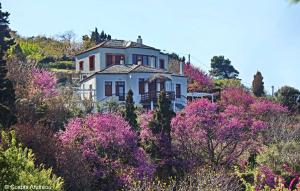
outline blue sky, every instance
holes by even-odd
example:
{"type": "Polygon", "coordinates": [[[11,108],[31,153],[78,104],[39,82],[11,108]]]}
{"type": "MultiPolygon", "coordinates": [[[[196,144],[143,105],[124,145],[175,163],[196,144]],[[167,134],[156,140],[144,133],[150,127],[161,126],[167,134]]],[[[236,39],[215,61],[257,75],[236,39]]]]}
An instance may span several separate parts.
{"type": "Polygon", "coordinates": [[[210,65],[210,59],[215,55],[223,55],[231,60],[233,65],[240,71],[240,77],[247,86],[251,85],[254,73],[259,70],[263,73],[266,89],[269,93],[273,84],[277,88],[283,85],[289,85],[300,89],[300,4],[292,5],[286,0],[253,0],[249,1],[233,0],[187,0],[183,1],[167,0],[111,0],[107,1],[99,0],[21,0],[2,0],[2,7],[11,13],[10,20],[11,28],[18,31],[22,36],[44,35],[53,36],[71,30],[77,34],[78,39],[84,34],[90,33],[96,25],[99,30],[103,29],[117,39],[136,40],[138,35],[142,35],[143,43],[171,52],[176,52],[183,56],[190,54],[192,63],[207,71],[210,65]]]}

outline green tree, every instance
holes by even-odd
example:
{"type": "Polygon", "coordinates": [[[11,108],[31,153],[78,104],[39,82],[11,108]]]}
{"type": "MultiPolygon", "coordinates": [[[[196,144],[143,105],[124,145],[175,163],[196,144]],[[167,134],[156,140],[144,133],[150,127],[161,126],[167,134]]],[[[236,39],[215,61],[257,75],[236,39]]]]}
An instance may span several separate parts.
{"type": "Polygon", "coordinates": [[[170,162],[172,154],[171,143],[171,120],[175,115],[174,111],[172,110],[171,101],[163,90],[159,96],[157,104],[158,106],[153,115],[153,119],[149,122],[149,126],[153,134],[153,135],[157,137],[157,142],[153,144],[151,150],[150,148],[150,153],[157,163],[164,161],[164,165],[159,164],[157,172],[160,177],[167,177],[173,174],[172,169],[174,168],[170,162]]]}
{"type": "Polygon", "coordinates": [[[264,88],[263,76],[262,76],[261,72],[257,71],[257,72],[254,76],[254,78],[252,84],[252,88],[253,94],[257,97],[261,97],[265,95],[264,88]]]}
{"type": "Polygon", "coordinates": [[[95,29],[96,30],[91,33],[91,37],[90,40],[96,44],[100,43],[100,34],[98,32],[97,26],[95,29]]]}
{"type": "Polygon", "coordinates": [[[300,0],[289,0],[293,3],[299,3],[300,1],[300,0]]]}
{"type": "Polygon", "coordinates": [[[221,88],[221,89],[229,87],[241,87],[243,86],[240,79],[215,79],[214,82],[215,87],[217,88],[221,88]]]}
{"type": "Polygon", "coordinates": [[[211,60],[211,70],[209,71],[212,76],[218,79],[230,79],[237,78],[237,77],[239,73],[233,66],[232,64],[231,66],[231,62],[229,59],[225,59],[224,56],[214,56],[211,60]]]}
{"type": "Polygon", "coordinates": [[[125,110],[124,117],[126,121],[130,124],[133,129],[133,130],[138,131],[137,116],[135,112],[135,108],[133,98],[133,91],[130,89],[128,92],[128,93],[126,97],[125,110]]]}
{"type": "Polygon", "coordinates": [[[9,13],[7,12],[3,12],[1,9],[1,2],[0,5],[0,126],[1,128],[1,124],[4,128],[8,127],[16,121],[16,118],[14,114],[15,106],[15,90],[14,90],[12,82],[8,79],[7,74],[5,55],[10,46],[14,44],[14,40],[12,38],[11,39],[9,25],[8,27],[9,21],[8,22],[9,13]]]}
{"type": "MultiPolygon", "coordinates": [[[[35,166],[35,159],[31,149],[23,149],[21,144],[17,144],[14,130],[8,133],[2,131],[0,149],[0,167],[1,165],[0,174],[0,189],[3,190],[5,185],[24,186],[44,186],[48,188],[48,190],[53,190],[57,191],[62,190],[63,184],[63,180],[52,173],[52,169],[45,169],[43,165],[35,166]]],[[[42,188],[38,189],[31,189],[27,189],[28,190],[43,190],[42,188]]]]}
{"type": "Polygon", "coordinates": [[[289,110],[294,112],[297,111],[298,107],[297,101],[299,94],[300,96],[300,91],[298,89],[288,86],[284,86],[280,88],[275,94],[277,101],[278,101],[285,106],[288,107],[289,110]]]}

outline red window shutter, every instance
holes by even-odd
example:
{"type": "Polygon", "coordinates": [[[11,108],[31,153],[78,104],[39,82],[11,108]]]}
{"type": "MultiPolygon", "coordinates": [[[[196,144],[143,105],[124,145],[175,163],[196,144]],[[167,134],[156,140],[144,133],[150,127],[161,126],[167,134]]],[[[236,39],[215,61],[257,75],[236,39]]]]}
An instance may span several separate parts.
{"type": "Polygon", "coordinates": [[[145,83],[144,79],[139,79],[139,94],[144,94],[145,92],[145,83]]]}
{"type": "Polygon", "coordinates": [[[79,70],[83,70],[83,66],[84,62],[82,61],[80,61],[79,64],[79,70]]]}
{"type": "Polygon", "coordinates": [[[105,84],[105,96],[112,96],[112,82],[110,81],[106,81],[105,84]]]}
{"type": "Polygon", "coordinates": [[[89,70],[91,71],[95,70],[95,56],[93,55],[94,56],[90,56],[89,59],[89,70]]]}

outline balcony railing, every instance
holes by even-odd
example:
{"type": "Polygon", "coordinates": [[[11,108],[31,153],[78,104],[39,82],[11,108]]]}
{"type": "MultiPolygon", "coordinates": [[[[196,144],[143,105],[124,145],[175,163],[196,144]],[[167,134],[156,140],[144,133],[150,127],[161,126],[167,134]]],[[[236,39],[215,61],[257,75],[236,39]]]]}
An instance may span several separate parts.
{"type": "MultiPolygon", "coordinates": [[[[158,92],[149,92],[142,94],[141,95],[141,103],[150,103],[152,101],[156,103],[160,93],[160,91],[156,91],[158,92]]],[[[173,91],[165,91],[166,95],[166,97],[172,100],[175,100],[175,92],[173,91]]]]}

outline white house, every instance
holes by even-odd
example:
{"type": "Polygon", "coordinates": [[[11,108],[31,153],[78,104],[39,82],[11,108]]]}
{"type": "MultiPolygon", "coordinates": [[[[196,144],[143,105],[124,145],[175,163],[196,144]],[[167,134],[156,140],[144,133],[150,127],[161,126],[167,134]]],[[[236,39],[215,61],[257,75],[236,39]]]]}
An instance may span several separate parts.
{"type": "Polygon", "coordinates": [[[168,55],[164,54],[160,50],[143,44],[140,35],[136,42],[121,40],[110,40],[103,42],[96,46],[80,53],[76,55],[76,69],[81,75],[80,87],[83,91],[82,97],[90,99],[96,102],[102,102],[113,96],[117,98],[120,101],[125,101],[125,96],[129,89],[132,89],[134,96],[134,102],[141,104],[146,108],[152,108],[156,103],[160,91],[164,90],[171,99],[175,109],[178,109],[184,107],[186,103],[187,87],[187,78],[183,75],[184,65],[180,63],[180,73],[172,73],[168,71],[168,55]]]}

